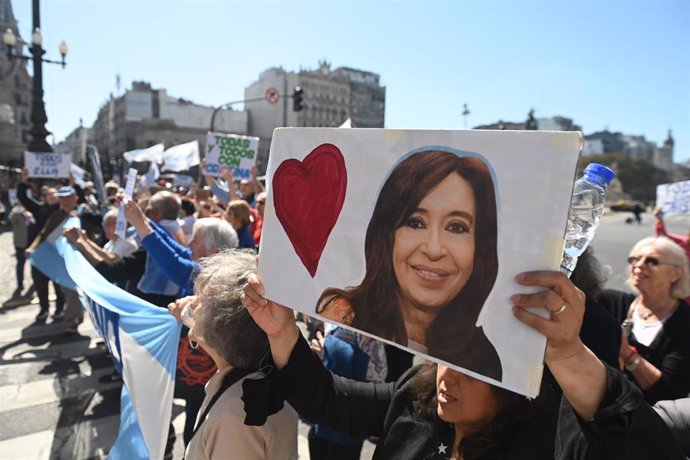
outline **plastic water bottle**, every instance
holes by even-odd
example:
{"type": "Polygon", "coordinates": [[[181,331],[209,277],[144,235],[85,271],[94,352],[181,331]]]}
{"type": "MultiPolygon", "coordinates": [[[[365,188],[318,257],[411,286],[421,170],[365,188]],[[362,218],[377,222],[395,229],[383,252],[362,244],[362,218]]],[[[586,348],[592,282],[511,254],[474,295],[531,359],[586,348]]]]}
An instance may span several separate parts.
{"type": "Polygon", "coordinates": [[[578,257],[583,253],[593,238],[604,210],[606,191],[606,187],[612,180],[615,174],[611,169],[600,164],[592,163],[587,166],[582,177],[575,182],[573,193],[569,210],[565,239],[565,247],[561,264],[561,270],[569,277],[576,266],[578,257]]]}

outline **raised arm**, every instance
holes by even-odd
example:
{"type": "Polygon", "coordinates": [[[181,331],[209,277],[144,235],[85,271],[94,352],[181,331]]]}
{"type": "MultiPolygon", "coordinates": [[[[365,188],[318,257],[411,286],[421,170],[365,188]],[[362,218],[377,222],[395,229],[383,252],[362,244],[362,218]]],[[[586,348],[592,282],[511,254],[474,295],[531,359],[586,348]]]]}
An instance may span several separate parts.
{"type": "Polygon", "coordinates": [[[77,228],[68,228],[63,231],[63,234],[72,244],[76,248],[87,258],[92,265],[95,265],[104,262],[109,264],[117,260],[116,256],[105,251],[87,237],[77,228]]]}
{"type": "Polygon", "coordinates": [[[561,272],[538,271],[520,274],[516,279],[521,285],[544,287],[548,289],[535,294],[520,294],[513,296],[514,312],[518,319],[543,334],[547,339],[545,361],[569,402],[580,417],[585,420],[592,420],[605,395],[607,387],[607,375],[605,365],[582,342],[579,337],[585,306],[585,295],[561,272]],[[527,311],[524,307],[535,307],[544,309],[551,313],[551,318],[547,319],[527,311]]]}
{"type": "Polygon", "coordinates": [[[257,194],[263,192],[265,192],[265,189],[263,185],[258,179],[257,174],[257,170],[256,166],[253,166],[251,170],[252,180],[254,191],[257,194]]]}
{"type": "Polygon", "coordinates": [[[272,405],[263,402],[278,397],[279,401],[272,402],[282,404],[282,398],[288,401],[297,412],[312,422],[322,424],[336,430],[355,435],[376,435],[381,433],[386,415],[395,390],[395,384],[380,384],[369,382],[358,382],[336,376],[326,369],[317,355],[310,350],[309,346],[296,327],[293,311],[283,306],[265,299],[263,287],[256,276],[252,275],[244,289],[242,301],[258,325],[267,333],[274,365],[280,372],[272,371],[266,378],[269,382],[255,381],[244,386],[245,410],[248,416],[246,423],[252,422],[262,424],[262,418],[273,412],[269,409],[267,413],[255,408],[265,409],[268,405],[271,409],[279,409],[281,405],[272,405]]]}
{"type": "Polygon", "coordinates": [[[20,182],[17,187],[17,198],[19,202],[23,205],[25,209],[35,215],[39,212],[42,204],[36,200],[29,197],[27,193],[28,187],[28,171],[26,168],[22,168],[22,170],[20,182]]]}

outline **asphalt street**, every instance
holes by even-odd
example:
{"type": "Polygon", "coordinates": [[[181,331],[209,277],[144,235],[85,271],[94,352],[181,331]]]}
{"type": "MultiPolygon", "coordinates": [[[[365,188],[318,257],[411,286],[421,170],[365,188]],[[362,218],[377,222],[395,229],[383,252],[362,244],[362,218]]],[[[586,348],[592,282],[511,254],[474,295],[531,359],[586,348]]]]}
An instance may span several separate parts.
{"type": "MultiPolygon", "coordinates": [[[[111,381],[112,364],[88,320],[81,326],[79,336],[65,336],[59,323],[35,324],[34,318],[38,310],[37,299],[20,301],[11,298],[16,286],[14,269],[15,263],[11,232],[7,226],[0,229],[0,312],[0,459],[104,459],[117,434],[119,423],[119,407],[120,383],[111,381]]],[[[608,287],[624,290],[627,270],[626,261],[628,251],[637,240],[653,234],[653,217],[645,213],[642,225],[625,223],[625,219],[632,214],[610,213],[605,216],[593,243],[596,255],[609,269],[608,287]]],[[[685,234],[690,226],[690,216],[667,217],[668,231],[685,234]]],[[[178,436],[184,424],[183,401],[174,400],[174,423],[178,436]]],[[[308,458],[307,425],[300,423],[299,458],[308,458]]],[[[182,458],[184,449],[179,435],[173,458],[182,458]]],[[[366,443],[361,459],[371,459],[373,445],[366,443]]],[[[30,277],[27,263],[26,274],[29,281],[30,277]]]]}

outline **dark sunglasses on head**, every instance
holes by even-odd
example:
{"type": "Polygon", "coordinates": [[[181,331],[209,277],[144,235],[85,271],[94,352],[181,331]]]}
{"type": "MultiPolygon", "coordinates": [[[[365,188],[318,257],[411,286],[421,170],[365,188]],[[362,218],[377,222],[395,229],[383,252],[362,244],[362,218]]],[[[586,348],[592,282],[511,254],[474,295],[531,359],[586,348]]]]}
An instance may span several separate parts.
{"type": "Polygon", "coordinates": [[[636,264],[641,261],[646,266],[651,267],[655,267],[659,265],[675,265],[673,264],[660,262],[658,258],[651,256],[630,256],[627,260],[628,264],[632,265],[636,264]]]}

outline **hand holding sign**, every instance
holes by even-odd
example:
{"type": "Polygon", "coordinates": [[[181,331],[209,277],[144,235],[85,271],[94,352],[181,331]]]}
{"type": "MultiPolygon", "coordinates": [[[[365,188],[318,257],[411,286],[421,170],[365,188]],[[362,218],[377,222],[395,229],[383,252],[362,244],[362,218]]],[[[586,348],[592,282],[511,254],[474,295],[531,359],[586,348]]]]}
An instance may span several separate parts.
{"type": "Polygon", "coordinates": [[[124,214],[128,222],[137,228],[146,222],[146,217],[141,209],[136,202],[128,198],[124,203],[124,214]]]}
{"type": "MultiPolygon", "coordinates": [[[[126,238],[127,220],[126,222],[125,209],[121,203],[119,206],[119,211],[116,223],[116,228],[115,233],[121,238],[126,238]]],[[[137,170],[133,168],[130,168],[128,174],[127,180],[124,192],[124,197],[123,197],[125,201],[130,200],[133,195],[136,179],[137,174],[137,170]]]]}

